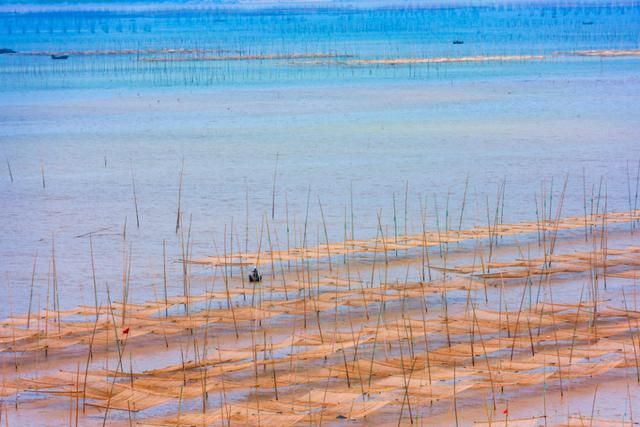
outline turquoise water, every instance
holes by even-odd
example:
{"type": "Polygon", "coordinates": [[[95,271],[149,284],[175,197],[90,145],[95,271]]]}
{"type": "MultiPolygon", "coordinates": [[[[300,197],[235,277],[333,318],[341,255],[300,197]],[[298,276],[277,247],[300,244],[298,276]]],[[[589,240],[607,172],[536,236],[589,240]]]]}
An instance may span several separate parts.
{"type": "Polygon", "coordinates": [[[559,52],[593,49],[637,49],[640,26],[640,8],[636,5],[611,6],[587,5],[576,7],[556,5],[498,4],[491,6],[478,6],[354,9],[325,6],[308,9],[265,8],[253,10],[180,9],[170,10],[151,8],[143,12],[133,12],[126,8],[101,11],[78,8],[54,12],[2,14],[0,18],[0,45],[23,54],[1,57],[0,74],[5,89],[152,87],[198,86],[240,84],[325,83],[329,81],[420,78],[429,80],[518,77],[523,78],[550,73],[557,75],[580,74],[600,61],[553,57],[559,52]],[[538,63],[505,67],[501,64],[385,67],[353,67],[337,64],[332,60],[328,64],[314,65],[312,60],[286,60],[195,62],[150,62],[146,60],[209,56],[282,55],[289,54],[326,54],[352,56],[358,59],[490,55],[547,55],[545,62],[562,63],[561,70],[538,63]],[[73,55],[66,61],[52,61],[48,54],[93,51],[117,51],[136,50],[137,54],[73,55]],[[144,53],[163,49],[199,50],[196,54],[144,53]],[[453,44],[454,39],[465,44],[453,44]]]}
{"type": "Polygon", "coordinates": [[[407,187],[407,231],[420,230],[420,203],[429,208],[429,227],[435,227],[436,204],[443,225],[447,204],[456,225],[468,176],[469,186],[464,225],[486,224],[487,202],[493,210],[499,188],[505,182],[505,222],[535,219],[536,202],[544,191],[559,196],[564,178],[569,177],[563,214],[583,214],[584,193],[607,194],[608,210],[625,210],[634,205],[640,146],[640,57],[592,58],[557,53],[595,49],[639,49],[640,6],[630,2],[621,5],[526,3],[401,8],[391,3],[357,8],[324,2],[312,8],[255,7],[185,8],[181,3],[74,3],[73,7],[54,2],[35,4],[20,2],[17,15],[0,8],[0,46],[19,52],[0,56],[0,155],[4,163],[0,181],[0,280],[8,303],[0,307],[0,316],[27,310],[33,260],[37,252],[35,295],[45,302],[53,245],[62,306],[93,302],[88,233],[92,231],[98,284],[116,287],[122,282],[123,252],[132,252],[132,299],[153,299],[150,284],[162,281],[162,241],[166,240],[172,291],[182,290],[180,237],[175,231],[180,169],[185,165],[181,201],[185,233],[190,217],[194,257],[221,252],[226,227],[244,247],[248,225],[248,250],[257,247],[256,235],[265,216],[281,247],[285,247],[288,212],[291,244],[299,244],[308,204],[311,242],[323,241],[320,200],[331,240],[344,239],[345,217],[353,202],[355,238],[375,238],[378,211],[387,230],[393,229],[394,198],[399,229],[404,230],[405,191],[407,187]],[[478,55],[544,55],[541,60],[409,65],[350,65],[343,62],[355,59],[458,57],[478,55]],[[202,57],[249,56],[281,55],[276,59],[202,61],[202,57]],[[136,223],[132,180],[135,184],[140,227],[136,223]],[[275,209],[271,220],[274,171],[276,176],[275,209]],[[51,53],[70,54],[67,60],[51,60],[51,53]],[[189,56],[192,61],[166,61],[189,56]],[[282,58],[295,53],[306,58],[282,58]],[[317,53],[334,57],[310,58],[317,53]]]}

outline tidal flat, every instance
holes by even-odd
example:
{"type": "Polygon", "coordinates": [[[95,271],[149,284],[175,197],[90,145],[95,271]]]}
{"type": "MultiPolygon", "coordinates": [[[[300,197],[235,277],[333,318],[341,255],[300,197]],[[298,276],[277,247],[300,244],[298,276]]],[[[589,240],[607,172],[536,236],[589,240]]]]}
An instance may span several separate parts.
{"type": "Polygon", "coordinates": [[[0,422],[10,425],[389,425],[632,426],[640,416],[640,337],[639,333],[640,219],[640,6],[635,2],[470,1],[280,2],[62,2],[15,1],[0,5],[0,343],[0,422]],[[248,280],[255,267],[262,280],[248,280]]]}

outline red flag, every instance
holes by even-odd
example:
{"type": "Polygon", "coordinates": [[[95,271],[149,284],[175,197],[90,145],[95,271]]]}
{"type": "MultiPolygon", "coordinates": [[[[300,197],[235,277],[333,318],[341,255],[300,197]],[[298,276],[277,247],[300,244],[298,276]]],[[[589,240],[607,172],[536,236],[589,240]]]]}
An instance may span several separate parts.
{"type": "Polygon", "coordinates": [[[508,409],[505,409],[501,412],[506,415],[507,413],[508,415],[508,409]]]}
{"type": "Polygon", "coordinates": [[[127,327],[122,330],[122,334],[127,334],[129,333],[129,329],[131,328],[127,327]]]}

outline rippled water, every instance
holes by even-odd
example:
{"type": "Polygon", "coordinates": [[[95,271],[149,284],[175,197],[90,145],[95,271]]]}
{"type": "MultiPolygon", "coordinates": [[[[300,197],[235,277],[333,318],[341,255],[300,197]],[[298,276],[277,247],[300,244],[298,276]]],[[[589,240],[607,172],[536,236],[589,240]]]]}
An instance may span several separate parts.
{"type": "MultiPolygon", "coordinates": [[[[592,58],[557,53],[591,49],[638,49],[640,7],[631,3],[618,6],[587,4],[571,7],[544,3],[473,6],[345,9],[328,3],[315,8],[186,9],[178,3],[137,3],[145,8],[77,7],[56,12],[0,13],[0,46],[19,52],[0,56],[0,153],[6,160],[0,180],[0,274],[5,302],[0,308],[1,317],[28,308],[33,262],[37,253],[34,299],[44,305],[49,282],[53,281],[52,246],[62,306],[93,302],[88,232],[96,232],[92,238],[98,288],[121,286],[125,253],[131,251],[133,299],[153,298],[150,284],[162,280],[162,242],[166,240],[172,289],[181,291],[181,234],[175,230],[181,168],[184,172],[181,199],[185,236],[190,221],[194,257],[222,251],[224,237],[255,249],[261,222],[266,216],[280,247],[286,246],[288,216],[290,244],[300,245],[308,207],[310,242],[323,241],[320,202],[331,241],[350,236],[352,199],[355,238],[375,238],[378,211],[388,232],[394,228],[394,199],[397,227],[408,232],[420,230],[420,202],[429,209],[429,226],[434,228],[436,207],[441,221],[457,226],[467,176],[470,184],[463,225],[485,224],[487,205],[493,210],[500,186],[505,182],[505,222],[536,219],[536,201],[553,191],[556,205],[565,177],[569,178],[563,214],[582,214],[585,194],[606,194],[608,210],[625,210],[634,205],[639,158],[640,81],[638,57],[592,58]],[[345,59],[460,57],[477,55],[544,55],[542,60],[385,66],[381,65],[348,66],[345,59]],[[342,55],[326,58],[200,61],[146,61],[182,57],[268,55],[342,55]],[[196,54],[156,52],[163,49],[198,49],[196,54]],[[70,54],[68,60],[51,60],[51,53],[70,54]],[[271,220],[274,171],[276,176],[274,216],[271,220]],[[137,228],[133,188],[135,182],[139,224],[137,228]]],[[[34,4],[20,4],[20,11],[33,10],[34,4]]]]}

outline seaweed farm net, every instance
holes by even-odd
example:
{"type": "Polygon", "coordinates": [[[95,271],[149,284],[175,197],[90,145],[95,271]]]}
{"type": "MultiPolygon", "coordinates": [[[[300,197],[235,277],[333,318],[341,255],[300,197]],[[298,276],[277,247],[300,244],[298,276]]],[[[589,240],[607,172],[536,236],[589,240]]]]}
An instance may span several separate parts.
{"type": "MultiPolygon", "coordinates": [[[[326,244],[319,247],[184,260],[186,266],[211,265],[221,274],[206,293],[157,298],[139,305],[127,302],[108,299],[108,304],[63,310],[41,309],[1,321],[0,348],[5,369],[0,393],[6,405],[15,400],[16,410],[39,400],[70,402],[70,418],[164,426],[207,425],[294,425],[331,423],[335,421],[413,423],[454,408],[454,412],[468,400],[481,399],[486,407],[486,416],[475,420],[479,424],[505,421],[504,402],[517,401],[518,394],[537,390],[562,395],[574,392],[572,383],[598,381],[624,371],[635,382],[640,381],[639,337],[640,315],[637,305],[636,284],[640,271],[640,246],[627,243],[608,246],[619,238],[609,227],[636,221],[640,212],[636,211],[515,224],[498,224],[466,230],[326,244]],[[249,263],[259,265],[294,260],[294,264],[256,284],[229,274],[249,263]],[[501,242],[501,236],[539,235],[537,256],[525,256],[518,244],[501,242]],[[467,240],[476,242],[471,248],[463,247],[455,257],[428,249],[467,240]],[[585,229],[586,249],[576,250],[575,237],[558,234],[558,230],[585,229]],[[409,268],[428,269],[422,280],[409,280],[409,268]],[[581,286],[579,298],[562,290],[571,283],[581,286]],[[383,280],[366,280],[368,270],[383,280]],[[409,251],[402,257],[391,256],[396,250],[409,251]]],[[[574,426],[586,420],[601,426],[621,421],[580,415],[553,419],[542,407],[529,418],[512,417],[511,425],[536,425],[547,420],[574,426]]]]}

